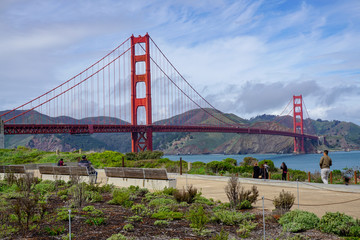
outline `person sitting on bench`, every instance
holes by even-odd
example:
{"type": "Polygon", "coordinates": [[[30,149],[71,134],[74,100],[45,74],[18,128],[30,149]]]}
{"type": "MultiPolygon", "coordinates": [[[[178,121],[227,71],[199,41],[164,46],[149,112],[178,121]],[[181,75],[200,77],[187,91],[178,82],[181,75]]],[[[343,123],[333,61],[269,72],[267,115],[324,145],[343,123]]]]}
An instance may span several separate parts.
{"type": "Polygon", "coordinates": [[[91,165],[91,163],[86,157],[86,155],[83,155],[81,160],[78,162],[78,166],[82,167],[86,167],[88,171],[89,175],[95,175],[95,184],[96,182],[98,173],[97,172],[91,165]]]}

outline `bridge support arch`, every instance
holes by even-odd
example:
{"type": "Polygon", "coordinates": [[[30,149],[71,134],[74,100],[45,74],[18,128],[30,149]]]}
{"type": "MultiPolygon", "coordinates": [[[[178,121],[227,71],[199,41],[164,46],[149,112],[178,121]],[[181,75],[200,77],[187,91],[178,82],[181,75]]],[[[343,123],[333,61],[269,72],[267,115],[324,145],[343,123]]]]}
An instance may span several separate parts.
{"type": "MultiPolygon", "coordinates": [[[[294,133],[299,133],[304,134],[303,121],[303,112],[302,95],[298,96],[293,96],[293,121],[294,133]]],[[[304,142],[304,137],[295,137],[294,140],[294,153],[305,153],[304,142]]]]}
{"type": "MultiPolygon", "coordinates": [[[[133,126],[138,126],[138,107],[145,107],[146,123],[147,126],[152,125],[152,119],[151,96],[151,85],[150,62],[150,54],[149,35],[147,34],[144,36],[139,36],[137,37],[131,36],[131,121],[133,126]],[[137,83],[145,83],[145,97],[139,98],[137,94],[137,83]],[[144,44],[145,53],[140,55],[136,55],[136,44],[144,44]],[[141,74],[137,74],[137,70],[140,65],[136,63],[142,63],[145,67],[145,73],[141,74]]],[[[144,131],[138,132],[131,132],[132,146],[132,152],[136,152],[148,150],[153,151],[152,142],[152,130],[149,128],[145,128],[144,131]]],[[[140,46],[139,51],[143,52],[142,48],[140,46]]]]}

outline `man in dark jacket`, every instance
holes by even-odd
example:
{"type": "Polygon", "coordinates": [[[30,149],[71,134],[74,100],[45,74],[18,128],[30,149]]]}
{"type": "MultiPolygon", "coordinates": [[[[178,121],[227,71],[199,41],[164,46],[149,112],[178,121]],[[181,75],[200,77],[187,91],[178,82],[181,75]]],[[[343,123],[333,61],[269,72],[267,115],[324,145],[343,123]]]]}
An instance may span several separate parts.
{"type": "Polygon", "coordinates": [[[323,156],[322,156],[320,160],[321,176],[322,180],[324,184],[328,184],[328,178],[330,171],[330,166],[332,166],[332,160],[328,155],[328,150],[324,150],[323,156]]]}
{"type": "Polygon", "coordinates": [[[91,166],[91,163],[88,159],[87,161],[86,155],[83,155],[81,160],[78,162],[78,166],[82,167],[86,167],[89,174],[89,176],[95,176],[95,184],[97,179],[97,174],[98,174],[96,170],[91,166]]]}

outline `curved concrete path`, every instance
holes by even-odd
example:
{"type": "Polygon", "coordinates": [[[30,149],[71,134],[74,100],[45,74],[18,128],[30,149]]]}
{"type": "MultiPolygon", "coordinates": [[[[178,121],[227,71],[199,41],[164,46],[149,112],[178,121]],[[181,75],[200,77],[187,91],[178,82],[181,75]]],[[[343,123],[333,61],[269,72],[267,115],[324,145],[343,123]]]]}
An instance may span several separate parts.
{"type": "MultiPolygon", "coordinates": [[[[314,213],[320,217],[327,212],[334,212],[339,211],[356,218],[360,218],[360,185],[348,185],[328,184],[328,185],[316,183],[298,182],[292,182],[273,180],[252,179],[246,178],[239,178],[240,184],[249,190],[254,184],[259,192],[259,199],[255,205],[258,208],[262,208],[262,203],[261,198],[263,195],[265,199],[271,199],[264,201],[265,208],[270,210],[275,209],[271,200],[283,190],[293,193],[296,197],[294,205],[292,209],[298,209],[309,211],[314,213]],[[297,197],[299,191],[299,199],[297,197]]],[[[169,178],[177,178],[177,188],[180,189],[188,185],[192,185],[201,191],[203,196],[224,202],[228,202],[228,200],[224,189],[227,184],[229,177],[216,176],[194,175],[186,174],[182,175],[169,173],[169,178]]]]}

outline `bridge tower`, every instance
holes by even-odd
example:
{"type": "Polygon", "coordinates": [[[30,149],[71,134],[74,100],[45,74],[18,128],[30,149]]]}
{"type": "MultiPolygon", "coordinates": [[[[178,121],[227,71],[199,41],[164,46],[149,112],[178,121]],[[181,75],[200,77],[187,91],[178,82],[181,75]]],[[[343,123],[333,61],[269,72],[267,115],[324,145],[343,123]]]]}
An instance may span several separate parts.
{"type": "MultiPolygon", "coordinates": [[[[152,125],[152,119],[151,96],[151,85],[150,62],[150,54],[149,35],[147,34],[144,36],[139,36],[137,37],[131,36],[131,122],[134,126],[138,125],[138,113],[139,107],[144,107],[146,114],[146,126],[152,125]],[[145,83],[145,97],[141,98],[138,97],[137,86],[138,83],[145,83]],[[145,49],[145,54],[140,55],[136,55],[136,51],[135,44],[143,44],[145,49]],[[145,65],[145,73],[141,74],[137,74],[137,69],[140,69],[140,64],[145,65]]],[[[144,126],[144,129],[140,131],[135,131],[131,132],[132,146],[132,152],[136,152],[148,150],[152,151],[152,129],[148,127],[144,126]]]]}
{"type": "Polygon", "coordinates": [[[4,124],[3,120],[0,119],[0,149],[4,149],[5,147],[5,143],[4,128],[4,124]]]}
{"type": "MultiPolygon", "coordinates": [[[[293,95],[293,119],[294,133],[299,133],[304,134],[303,127],[303,114],[302,95],[298,96],[293,95]]],[[[304,137],[295,137],[294,140],[294,153],[303,153],[305,152],[304,145],[304,137]]]]}

